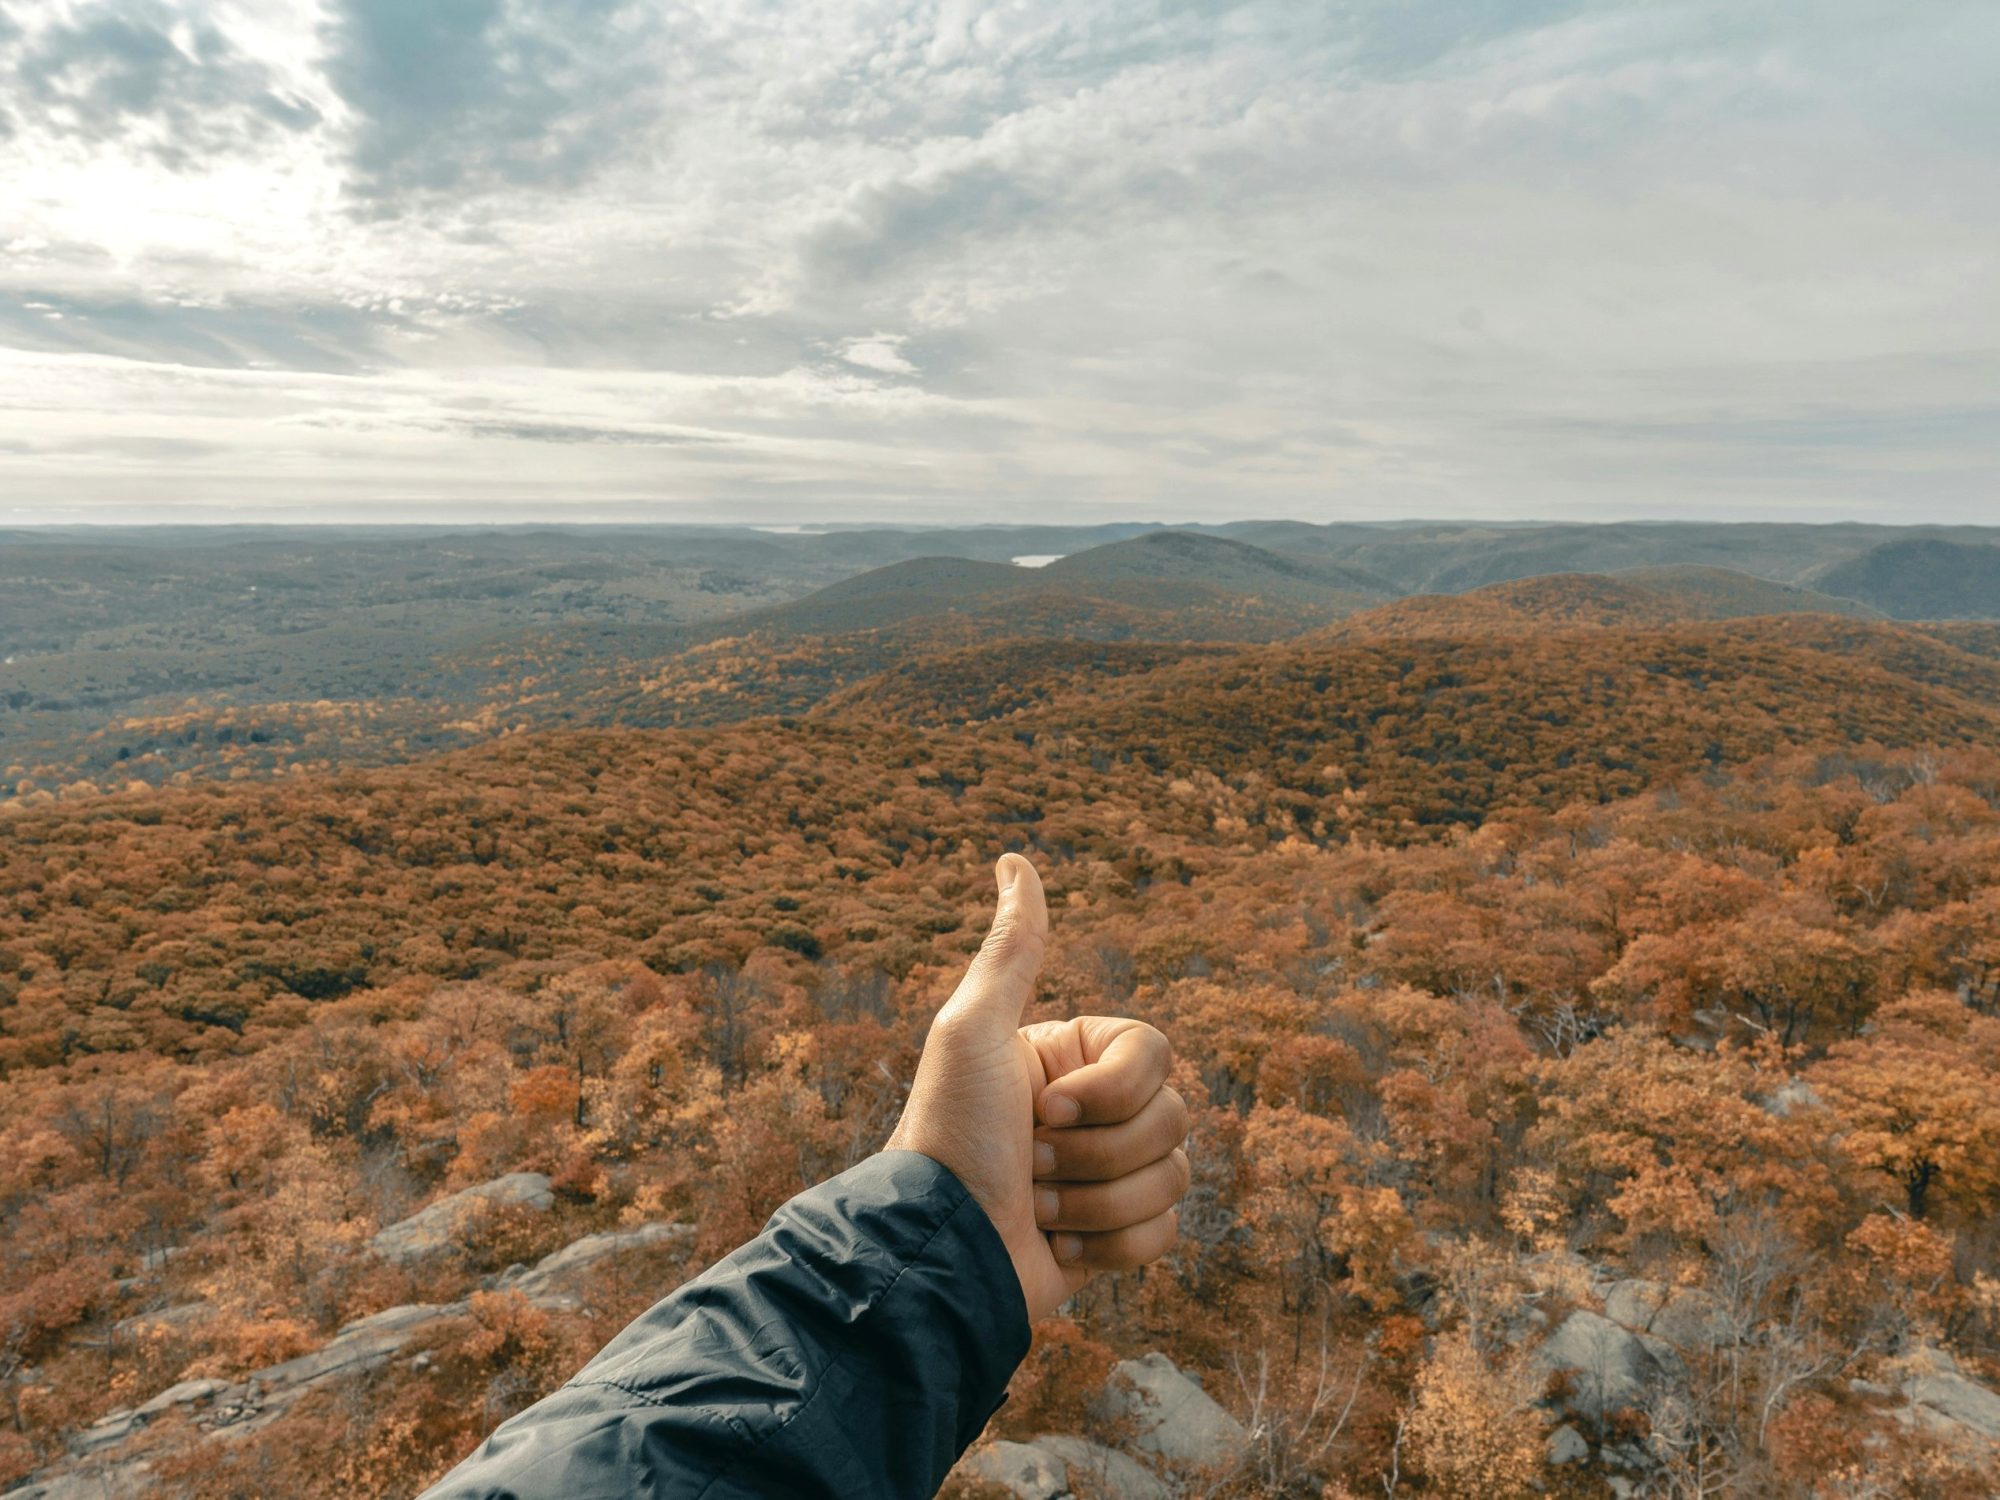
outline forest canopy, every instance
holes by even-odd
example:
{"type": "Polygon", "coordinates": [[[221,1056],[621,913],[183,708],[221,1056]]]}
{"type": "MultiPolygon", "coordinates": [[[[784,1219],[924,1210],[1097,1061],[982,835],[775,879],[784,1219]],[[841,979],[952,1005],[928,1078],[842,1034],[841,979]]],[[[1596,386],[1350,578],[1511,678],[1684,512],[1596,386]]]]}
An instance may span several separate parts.
{"type": "Polygon", "coordinates": [[[1177,1248],[1153,1270],[1093,1286],[1043,1329],[997,1432],[1103,1432],[1050,1374],[1161,1350],[1248,1422],[1255,1444],[1210,1494],[1603,1495],[1614,1478],[1674,1495],[1986,1496],[2000,1471],[1975,1419],[1947,1420],[1931,1396],[1955,1382],[1990,1399],[2000,1351],[2000,661],[1983,636],[1832,615],[1630,618],[1616,591],[1564,584],[1358,616],[1292,640],[973,638],[948,617],[872,634],[800,635],[781,653],[735,636],[610,689],[589,674],[564,701],[601,714],[387,764],[300,764],[259,745],[245,775],[22,791],[0,811],[0,1479],[139,1461],[159,1494],[415,1494],[500,1418],[555,1385],[629,1316],[755,1230],[778,1201],[880,1147],[935,1009],[978,940],[992,858],[1018,849],[1042,868],[1054,927],[1036,1014],[1132,1013],[1174,1039],[1196,1173],[1177,1248]],[[1644,1298],[1662,1377],[1618,1391],[1548,1362],[1552,1346],[1644,1298]],[[245,1377],[355,1344],[414,1307],[430,1309],[387,1357],[246,1404],[245,1377]],[[531,1182],[472,1200],[447,1243],[405,1257],[411,1216],[468,1189],[531,1182]],[[588,1241],[604,1251],[556,1297],[543,1258],[588,1241]],[[743,712],[680,711],[740,694],[743,712]]]}

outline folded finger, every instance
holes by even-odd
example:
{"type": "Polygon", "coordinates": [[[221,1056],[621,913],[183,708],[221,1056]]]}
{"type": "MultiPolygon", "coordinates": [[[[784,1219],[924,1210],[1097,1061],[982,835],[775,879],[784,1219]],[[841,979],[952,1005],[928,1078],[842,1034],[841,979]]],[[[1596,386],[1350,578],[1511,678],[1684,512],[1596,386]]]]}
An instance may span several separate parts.
{"type": "Polygon", "coordinates": [[[1151,1220],[1107,1233],[1077,1233],[1060,1231],[1050,1235],[1051,1254],[1060,1266],[1105,1271],[1131,1270],[1159,1259],[1174,1243],[1178,1234],[1178,1213],[1169,1210],[1151,1220]]]}
{"type": "Polygon", "coordinates": [[[1171,1048],[1165,1036],[1155,1028],[1137,1020],[1107,1023],[1116,1029],[1092,1061],[1052,1078],[1040,1099],[1038,1113],[1043,1124],[1060,1127],[1109,1124],[1133,1119],[1164,1083],[1171,1065],[1171,1048]]]}
{"type": "Polygon", "coordinates": [[[1161,1086],[1132,1118],[1110,1125],[1061,1128],[1041,1127],[1035,1133],[1035,1177],[1083,1182],[1113,1180],[1165,1156],[1187,1139],[1190,1115],[1182,1096],[1170,1086],[1161,1086]]]}
{"type": "Polygon", "coordinates": [[[1039,1183],[1035,1189],[1035,1208],[1038,1227],[1091,1231],[1110,1231],[1149,1220],[1171,1208],[1186,1192],[1190,1179],[1188,1157],[1177,1148],[1170,1155],[1113,1181],[1090,1183],[1039,1183]]]}

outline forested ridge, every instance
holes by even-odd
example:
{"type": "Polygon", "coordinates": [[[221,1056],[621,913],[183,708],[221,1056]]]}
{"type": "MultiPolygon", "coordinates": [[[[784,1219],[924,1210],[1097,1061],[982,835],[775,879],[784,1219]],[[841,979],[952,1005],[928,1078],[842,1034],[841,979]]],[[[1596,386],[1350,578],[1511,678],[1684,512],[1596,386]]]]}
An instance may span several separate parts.
{"type": "Polygon", "coordinates": [[[1990,1497],[2000,1475],[1980,1414],[2000,1378],[2000,670],[1988,626],[1923,627],[1808,613],[1719,620],[1578,580],[1436,603],[1398,603],[1289,640],[1010,637],[950,611],[882,632],[721,637],[694,654],[534,685],[550,712],[446,753],[380,766],[246,750],[239,777],[17,789],[0,828],[0,1483],[91,1470],[104,1419],[196,1380],[224,1392],[385,1309],[439,1307],[409,1344],[263,1413],[176,1399],[101,1445],[160,1495],[411,1495],[666,1289],[742,1240],[783,1197],[877,1148],[894,1120],[930,1015],[980,938],[994,856],[1019,849],[1043,870],[1054,931],[1036,1014],[1128,1011],[1168,1032],[1195,1122],[1181,1244],[1155,1269],[1091,1286],[1039,1335],[995,1432],[1120,1435],[1083,1397],[1116,1357],[1162,1350],[1248,1425],[1243,1460],[1177,1494],[1990,1497]],[[1634,1285],[1657,1291],[1649,1379],[1622,1386],[1549,1353],[1576,1330],[1613,1329],[1634,1285]],[[446,1195],[522,1172],[547,1176],[547,1201],[484,1203],[427,1259],[387,1254],[380,1232],[446,1195]],[[618,1242],[558,1298],[503,1274],[592,1234],[687,1225],[618,1242]]]}

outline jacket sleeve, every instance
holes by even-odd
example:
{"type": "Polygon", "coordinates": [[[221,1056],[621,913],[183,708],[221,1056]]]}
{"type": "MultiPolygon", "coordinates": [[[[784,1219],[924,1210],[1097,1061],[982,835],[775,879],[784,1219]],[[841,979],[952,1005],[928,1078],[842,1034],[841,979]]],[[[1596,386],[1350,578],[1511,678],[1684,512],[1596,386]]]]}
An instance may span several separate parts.
{"type": "Polygon", "coordinates": [[[1005,1384],[1029,1347],[1027,1312],[1010,1258],[985,1212],[946,1168],[917,1152],[881,1153],[788,1201],[755,1239],[677,1290],[627,1327],[565,1386],[503,1424],[423,1500],[731,1500],[775,1496],[897,1500],[931,1496],[1004,1398],[1005,1384]]]}

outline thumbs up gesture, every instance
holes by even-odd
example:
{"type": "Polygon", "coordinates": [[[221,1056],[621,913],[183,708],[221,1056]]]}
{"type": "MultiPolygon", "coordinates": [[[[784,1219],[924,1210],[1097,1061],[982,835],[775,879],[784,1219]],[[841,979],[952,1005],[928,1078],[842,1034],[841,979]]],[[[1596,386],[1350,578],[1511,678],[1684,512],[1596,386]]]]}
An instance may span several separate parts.
{"type": "Polygon", "coordinates": [[[1172,1052],[1164,1034],[1136,1019],[1091,1016],[1022,1026],[1047,941],[1047,915],[1040,878],[1029,860],[1010,853],[997,865],[998,907],[992,927],[963,979],[933,1022],[903,1115],[888,1145],[924,1153],[951,1170],[985,1210],[1011,1255],[1031,1320],[1049,1315],[1098,1271],[1135,1268],[1155,1260],[1171,1246],[1177,1233],[1175,1206],[1189,1186],[1186,1105],[1166,1081],[1172,1052]]]}

